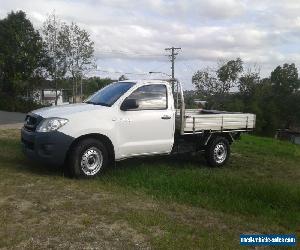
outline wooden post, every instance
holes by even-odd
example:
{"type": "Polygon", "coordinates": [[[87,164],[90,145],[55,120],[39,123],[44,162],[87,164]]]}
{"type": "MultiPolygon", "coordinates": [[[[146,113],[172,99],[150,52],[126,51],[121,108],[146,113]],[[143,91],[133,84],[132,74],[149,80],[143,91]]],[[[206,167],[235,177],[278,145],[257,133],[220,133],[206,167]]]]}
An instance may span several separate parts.
{"type": "Polygon", "coordinates": [[[195,117],[193,117],[193,133],[195,133],[195,117]]]}

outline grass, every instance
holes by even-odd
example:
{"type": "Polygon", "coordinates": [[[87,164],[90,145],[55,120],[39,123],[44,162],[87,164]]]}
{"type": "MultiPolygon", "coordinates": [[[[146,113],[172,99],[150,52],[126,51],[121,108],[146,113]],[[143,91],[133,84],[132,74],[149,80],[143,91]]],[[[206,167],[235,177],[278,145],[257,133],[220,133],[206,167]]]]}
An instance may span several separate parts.
{"type": "Polygon", "coordinates": [[[295,145],[268,139],[249,136],[245,136],[242,140],[234,145],[231,164],[224,168],[218,169],[207,168],[204,163],[197,160],[202,156],[197,156],[180,159],[159,158],[142,160],[131,160],[130,165],[126,162],[122,163],[120,167],[109,173],[105,180],[136,190],[141,190],[160,199],[207,208],[229,213],[255,217],[268,223],[276,223],[295,230],[300,222],[299,212],[300,202],[300,147],[295,145]]]}
{"type": "Polygon", "coordinates": [[[239,249],[239,233],[295,233],[299,236],[300,228],[300,146],[270,139],[246,135],[232,146],[232,158],[227,166],[217,169],[207,167],[201,155],[189,155],[173,157],[155,157],[128,160],[118,163],[116,167],[108,170],[105,175],[94,180],[81,181],[64,178],[60,169],[51,169],[29,161],[20,153],[19,132],[15,130],[0,130],[0,227],[0,247],[13,248],[72,248],[145,249],[149,248],[160,249],[239,249]]]}

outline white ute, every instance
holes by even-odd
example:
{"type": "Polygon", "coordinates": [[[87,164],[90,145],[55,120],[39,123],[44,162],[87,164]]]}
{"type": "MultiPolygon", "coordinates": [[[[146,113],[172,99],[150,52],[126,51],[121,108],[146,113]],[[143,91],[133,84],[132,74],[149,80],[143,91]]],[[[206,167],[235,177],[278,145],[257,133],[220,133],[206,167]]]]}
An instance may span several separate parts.
{"type": "Polygon", "coordinates": [[[248,114],[196,109],[185,110],[183,91],[180,82],[175,82],[173,88],[168,81],[156,80],[144,80],[132,81],[128,80],[113,83],[96,92],[83,103],[44,108],[33,111],[28,114],[21,132],[21,139],[24,153],[31,158],[50,164],[67,166],[72,176],[81,177],[91,177],[101,174],[103,170],[116,161],[131,157],[150,155],[171,154],[195,151],[205,151],[205,155],[209,165],[214,166],[220,166],[226,163],[230,154],[230,145],[241,133],[253,130],[255,126],[255,114],[248,114]]]}

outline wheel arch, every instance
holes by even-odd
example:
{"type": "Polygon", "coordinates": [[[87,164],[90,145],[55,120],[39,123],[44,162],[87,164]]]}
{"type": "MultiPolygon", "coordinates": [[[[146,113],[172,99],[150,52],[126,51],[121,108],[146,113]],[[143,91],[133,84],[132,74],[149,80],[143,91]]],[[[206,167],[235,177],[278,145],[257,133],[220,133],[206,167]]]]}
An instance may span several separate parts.
{"type": "Polygon", "coordinates": [[[223,137],[228,140],[228,141],[230,145],[234,142],[234,138],[230,132],[222,132],[218,133],[214,133],[210,134],[208,140],[207,140],[205,145],[207,145],[213,140],[217,137],[223,137]]]}
{"type": "Polygon", "coordinates": [[[75,146],[81,141],[88,138],[98,139],[100,141],[104,143],[107,148],[110,160],[113,162],[115,161],[115,151],[114,146],[110,138],[105,135],[98,133],[91,133],[89,134],[82,135],[73,140],[73,141],[69,147],[69,148],[66,155],[65,162],[67,161],[70,153],[75,146]]]}

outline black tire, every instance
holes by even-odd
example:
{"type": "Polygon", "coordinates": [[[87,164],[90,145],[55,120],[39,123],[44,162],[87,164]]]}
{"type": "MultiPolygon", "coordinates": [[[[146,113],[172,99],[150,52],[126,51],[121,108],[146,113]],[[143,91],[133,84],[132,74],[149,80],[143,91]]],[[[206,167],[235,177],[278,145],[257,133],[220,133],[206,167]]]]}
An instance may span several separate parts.
{"type": "Polygon", "coordinates": [[[107,149],[104,143],[99,140],[91,138],[87,138],[78,142],[71,150],[69,155],[68,164],[69,172],[71,177],[82,178],[92,178],[101,175],[108,166],[109,162],[109,158],[107,149]]]}
{"type": "Polygon", "coordinates": [[[230,147],[229,142],[226,138],[218,136],[218,137],[213,138],[208,144],[206,148],[205,153],[206,159],[208,164],[213,167],[219,167],[225,165],[228,160],[230,156],[230,147]]]}

